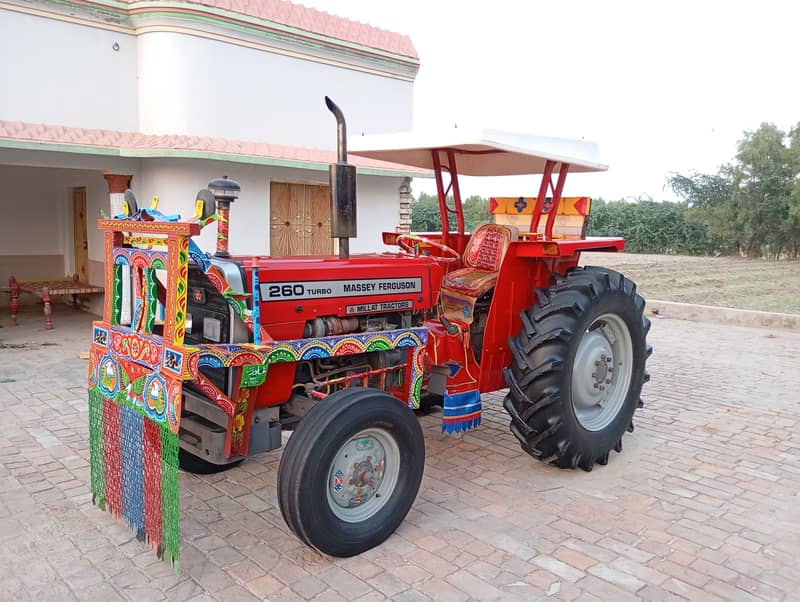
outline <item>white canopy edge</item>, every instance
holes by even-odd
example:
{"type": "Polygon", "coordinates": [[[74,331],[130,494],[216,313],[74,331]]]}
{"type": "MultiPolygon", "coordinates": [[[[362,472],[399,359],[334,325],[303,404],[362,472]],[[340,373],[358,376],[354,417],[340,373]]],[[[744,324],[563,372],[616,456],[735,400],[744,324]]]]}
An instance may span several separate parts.
{"type": "MultiPolygon", "coordinates": [[[[455,129],[442,132],[409,132],[348,137],[348,152],[360,156],[426,169],[434,169],[431,150],[435,149],[456,151],[456,168],[459,175],[476,176],[492,176],[542,174],[547,160],[570,164],[570,172],[586,172],[605,171],[609,167],[601,162],[598,144],[593,142],[523,134],[487,129],[475,131],[455,129]]],[[[442,155],[442,163],[447,164],[447,158],[442,155]]]]}

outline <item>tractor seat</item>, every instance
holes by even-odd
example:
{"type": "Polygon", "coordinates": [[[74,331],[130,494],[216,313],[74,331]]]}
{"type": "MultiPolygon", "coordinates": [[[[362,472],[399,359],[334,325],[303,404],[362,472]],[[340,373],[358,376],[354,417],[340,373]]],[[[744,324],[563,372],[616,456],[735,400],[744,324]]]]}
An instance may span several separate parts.
{"type": "Polygon", "coordinates": [[[495,284],[506,252],[511,242],[518,238],[518,229],[513,226],[490,224],[484,224],[477,229],[471,237],[463,254],[463,262],[466,267],[450,272],[444,278],[440,295],[441,313],[448,322],[466,327],[472,324],[476,300],[492,289],[495,284]]]}
{"type": "Polygon", "coordinates": [[[442,285],[445,289],[471,297],[477,298],[494,286],[503,260],[510,243],[518,238],[518,229],[513,226],[489,224],[479,226],[470,239],[463,254],[463,262],[466,267],[449,272],[445,277],[442,285]]]}

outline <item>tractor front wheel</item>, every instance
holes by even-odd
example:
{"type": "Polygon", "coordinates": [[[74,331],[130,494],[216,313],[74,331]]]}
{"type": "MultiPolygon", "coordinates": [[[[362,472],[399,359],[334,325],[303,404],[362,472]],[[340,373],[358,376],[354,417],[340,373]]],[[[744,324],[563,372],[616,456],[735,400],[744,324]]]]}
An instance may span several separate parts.
{"type": "Polygon", "coordinates": [[[339,557],[347,557],[359,554],[381,543],[395,531],[413,505],[422,478],[425,456],[424,438],[419,424],[412,411],[394,397],[382,391],[362,388],[350,388],[333,393],[314,406],[298,425],[288,442],[282,456],[278,473],[278,497],[280,509],[287,524],[301,540],[323,553],[339,557]]]}
{"type": "Polygon", "coordinates": [[[230,463],[218,465],[207,461],[181,448],[179,451],[179,467],[185,471],[194,474],[215,474],[226,471],[239,465],[244,461],[244,458],[230,463]]]}
{"type": "Polygon", "coordinates": [[[563,468],[581,468],[589,472],[595,463],[606,464],[611,450],[622,451],[622,434],[633,429],[633,413],[641,405],[640,394],[642,386],[649,378],[644,364],[651,351],[645,340],[651,324],[644,314],[644,300],[637,294],[635,285],[621,274],[604,268],[575,268],[565,276],[558,276],[554,284],[545,290],[537,290],[539,304],[521,314],[523,327],[517,337],[509,340],[514,360],[504,373],[510,390],[503,404],[511,417],[511,429],[525,451],[537,458],[563,468]]]}

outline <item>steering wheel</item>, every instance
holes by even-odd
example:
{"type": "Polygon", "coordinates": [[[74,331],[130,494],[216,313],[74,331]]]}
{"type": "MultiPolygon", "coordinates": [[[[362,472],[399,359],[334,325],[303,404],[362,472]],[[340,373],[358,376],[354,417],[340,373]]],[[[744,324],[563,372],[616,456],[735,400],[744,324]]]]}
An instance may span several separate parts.
{"type": "Polygon", "coordinates": [[[453,263],[460,260],[461,256],[458,252],[450,247],[438,242],[426,238],[421,236],[410,234],[402,234],[396,238],[396,244],[406,251],[411,253],[418,254],[418,248],[414,243],[426,245],[438,249],[447,256],[435,256],[431,255],[431,258],[440,263],[447,264],[453,263]]]}

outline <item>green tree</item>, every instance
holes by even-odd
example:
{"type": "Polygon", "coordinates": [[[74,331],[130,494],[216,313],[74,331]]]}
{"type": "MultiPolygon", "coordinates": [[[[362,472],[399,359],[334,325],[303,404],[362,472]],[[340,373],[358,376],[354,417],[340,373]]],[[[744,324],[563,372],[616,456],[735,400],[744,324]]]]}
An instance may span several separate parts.
{"type": "Polygon", "coordinates": [[[598,236],[623,236],[626,241],[626,249],[630,252],[676,254],[703,254],[711,251],[704,225],[687,220],[687,205],[683,203],[644,201],[634,203],[623,201],[615,201],[607,202],[601,199],[593,200],[587,230],[589,235],[598,236]]]}
{"type": "Polygon", "coordinates": [[[800,258],[800,124],[797,124],[789,133],[788,159],[794,176],[792,180],[788,203],[787,219],[784,225],[786,231],[787,251],[788,256],[794,259],[800,258]]]}
{"type": "Polygon", "coordinates": [[[784,143],[787,137],[785,133],[772,124],[765,124],[754,132],[746,132],[744,139],[739,142],[735,162],[731,168],[732,180],[732,201],[736,216],[736,223],[743,235],[743,251],[750,257],[767,256],[778,259],[787,243],[787,223],[789,215],[789,199],[792,192],[794,176],[790,150],[784,143]]]}
{"type": "Polygon", "coordinates": [[[687,176],[676,174],[668,180],[674,192],[685,200],[687,207],[686,220],[704,228],[706,232],[708,252],[719,254],[729,254],[739,252],[742,246],[743,233],[735,218],[735,210],[731,201],[732,193],[731,174],[728,166],[715,175],[702,174],[695,172],[687,176]]]}
{"type": "Polygon", "coordinates": [[[441,219],[438,201],[437,197],[422,192],[417,199],[412,201],[411,206],[411,220],[412,218],[411,230],[417,232],[429,232],[442,231],[441,219]]]}
{"type": "Polygon", "coordinates": [[[694,173],[687,176],[677,174],[668,180],[674,191],[686,201],[689,207],[688,218],[707,227],[711,247],[721,252],[735,252],[752,257],[766,257],[777,259],[784,255],[797,259],[800,241],[800,133],[797,126],[787,134],[773,124],[765,123],[753,132],[746,132],[738,144],[734,160],[721,168],[716,175],[694,173]]]}
{"type": "Polygon", "coordinates": [[[488,209],[489,200],[479,196],[473,195],[463,201],[463,209],[465,226],[465,230],[473,233],[479,225],[492,221],[488,209]]]}
{"type": "MultiPolygon", "coordinates": [[[[423,192],[411,204],[412,231],[425,232],[441,231],[441,216],[438,201],[438,196],[430,195],[423,192]]],[[[473,195],[462,201],[462,210],[464,215],[465,231],[471,232],[481,224],[491,221],[488,211],[488,200],[476,195],[473,195]]],[[[452,206],[453,198],[448,196],[448,203],[452,206]]],[[[455,223],[450,223],[451,230],[455,230],[455,223]]]]}

